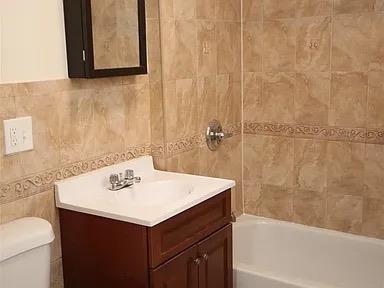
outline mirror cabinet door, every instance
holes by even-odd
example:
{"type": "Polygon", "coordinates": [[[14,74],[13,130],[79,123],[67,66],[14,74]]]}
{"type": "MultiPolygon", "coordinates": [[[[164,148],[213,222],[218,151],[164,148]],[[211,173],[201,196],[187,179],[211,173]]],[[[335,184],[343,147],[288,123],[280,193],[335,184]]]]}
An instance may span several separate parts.
{"type": "Polygon", "coordinates": [[[136,67],[140,66],[140,55],[138,15],[138,5],[137,0],[91,0],[92,30],[94,58],[94,67],[96,70],[103,69],[124,68],[129,67],[136,67]]]}
{"type": "Polygon", "coordinates": [[[141,74],[147,74],[145,0],[80,0],[64,0],[64,4],[68,61],[68,70],[70,78],[89,78],[119,76],[141,74]]]}

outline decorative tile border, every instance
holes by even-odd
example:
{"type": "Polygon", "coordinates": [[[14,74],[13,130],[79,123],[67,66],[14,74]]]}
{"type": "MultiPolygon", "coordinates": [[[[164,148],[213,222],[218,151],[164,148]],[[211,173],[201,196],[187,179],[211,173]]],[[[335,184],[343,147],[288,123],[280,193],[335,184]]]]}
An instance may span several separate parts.
{"type": "Polygon", "coordinates": [[[165,151],[166,158],[172,157],[172,156],[192,150],[195,148],[200,147],[205,141],[203,135],[199,134],[195,134],[188,137],[184,138],[176,140],[177,141],[167,143],[166,146],[166,153],[165,151]]]}
{"type": "Polygon", "coordinates": [[[299,138],[314,139],[349,142],[366,143],[384,144],[384,130],[382,129],[349,128],[343,127],[319,126],[284,124],[283,124],[248,122],[244,122],[244,134],[267,135],[299,138]]]}
{"type": "Polygon", "coordinates": [[[366,136],[366,143],[373,144],[384,144],[384,129],[367,129],[366,136]]]}
{"type": "Polygon", "coordinates": [[[225,132],[234,134],[232,135],[234,136],[241,135],[242,131],[242,122],[237,122],[237,123],[225,125],[224,126],[223,128],[225,132]]]}
{"type": "Polygon", "coordinates": [[[244,125],[244,133],[247,134],[265,135],[280,136],[289,136],[293,137],[295,132],[295,129],[293,125],[283,124],[260,123],[250,122],[245,122],[244,125]]]}
{"type": "Polygon", "coordinates": [[[366,135],[366,130],[363,128],[344,128],[338,127],[316,126],[312,126],[296,125],[295,128],[295,137],[300,138],[310,138],[328,140],[341,141],[352,142],[365,143],[366,135]]]}

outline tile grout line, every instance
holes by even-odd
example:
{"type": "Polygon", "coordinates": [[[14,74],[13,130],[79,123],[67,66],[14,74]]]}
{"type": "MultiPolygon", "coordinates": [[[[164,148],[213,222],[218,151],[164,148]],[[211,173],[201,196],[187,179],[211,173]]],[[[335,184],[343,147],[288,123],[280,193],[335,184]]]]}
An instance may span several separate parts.
{"type": "Polygon", "coordinates": [[[244,139],[245,139],[244,134],[244,124],[243,126],[244,120],[244,20],[245,22],[244,15],[244,9],[243,5],[244,0],[240,0],[241,18],[241,124],[242,122],[241,129],[241,178],[242,184],[241,182],[242,196],[242,204],[241,202],[242,211],[240,212],[244,213],[245,211],[245,195],[244,174],[244,146],[245,148],[244,139]]]}

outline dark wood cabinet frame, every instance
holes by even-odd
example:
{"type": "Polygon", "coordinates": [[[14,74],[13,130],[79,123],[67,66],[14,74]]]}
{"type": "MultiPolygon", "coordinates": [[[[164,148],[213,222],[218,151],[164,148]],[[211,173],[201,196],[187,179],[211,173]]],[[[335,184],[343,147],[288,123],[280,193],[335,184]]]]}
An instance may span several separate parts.
{"type": "Polygon", "coordinates": [[[145,0],[137,0],[138,4],[138,14],[140,66],[136,67],[117,68],[107,69],[95,69],[94,62],[93,35],[92,27],[91,0],[64,0],[64,12],[66,36],[68,75],[71,78],[94,78],[120,76],[130,75],[147,74],[146,20],[145,13],[145,0]]]}
{"type": "Polygon", "coordinates": [[[70,288],[195,288],[232,288],[232,236],[231,213],[231,191],[227,190],[153,227],[147,227],[59,208],[60,218],[64,279],[65,287],[70,288]],[[201,264],[196,264],[195,259],[200,259],[201,264]],[[204,259],[204,255],[209,255],[209,259],[204,259]]]}

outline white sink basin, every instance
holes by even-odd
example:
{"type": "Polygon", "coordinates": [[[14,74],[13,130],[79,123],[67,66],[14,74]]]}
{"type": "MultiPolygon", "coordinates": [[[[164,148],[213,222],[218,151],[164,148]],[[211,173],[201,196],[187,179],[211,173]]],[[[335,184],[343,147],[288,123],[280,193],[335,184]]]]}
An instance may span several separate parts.
{"type": "Polygon", "coordinates": [[[119,164],[107,167],[85,174],[55,183],[56,207],[123,221],[150,227],[154,226],[190,208],[235,186],[235,181],[221,179],[159,171],[154,169],[152,157],[147,156],[119,164]],[[141,183],[115,192],[108,190],[109,182],[109,176],[113,173],[124,172],[127,168],[135,171],[135,175],[142,178],[141,183]]]}
{"type": "Polygon", "coordinates": [[[193,186],[191,183],[185,182],[178,180],[166,180],[164,181],[157,181],[149,183],[145,183],[142,185],[137,185],[130,188],[126,188],[126,191],[123,192],[124,201],[128,201],[136,205],[143,206],[154,206],[165,205],[172,202],[180,200],[187,197],[191,194],[193,190],[193,186]]]}

